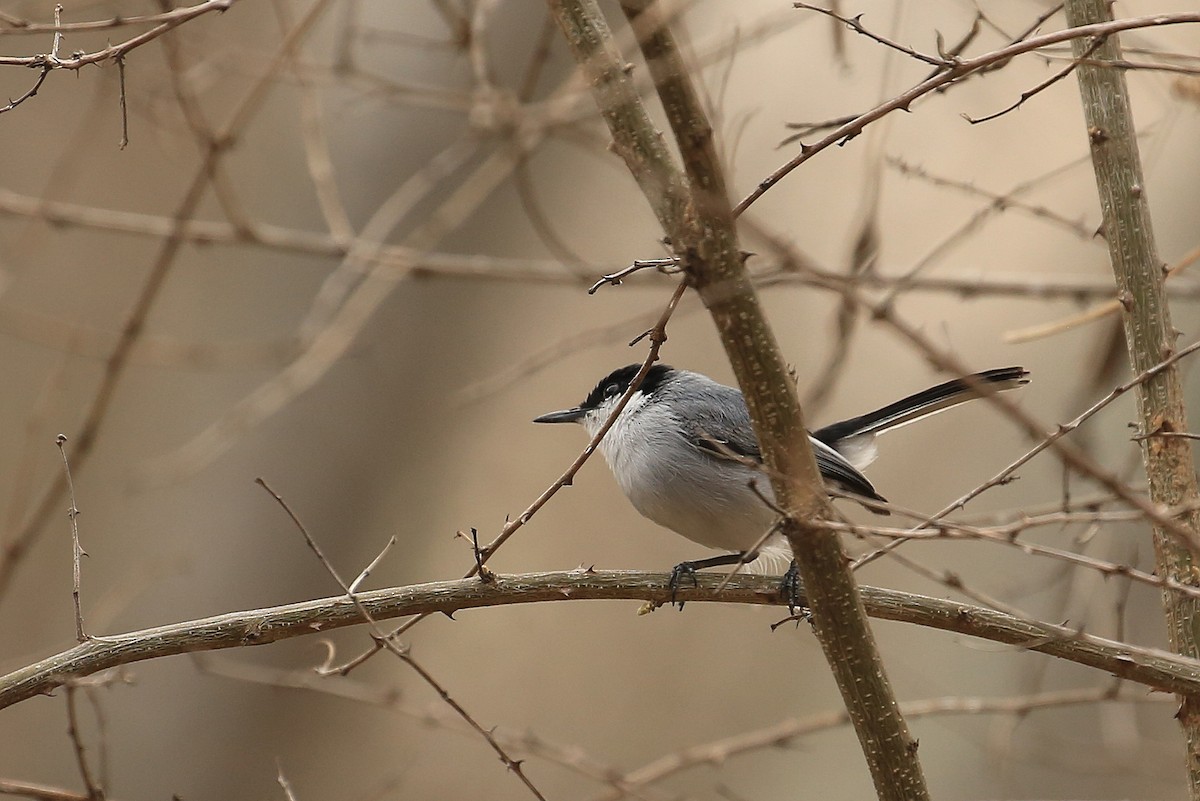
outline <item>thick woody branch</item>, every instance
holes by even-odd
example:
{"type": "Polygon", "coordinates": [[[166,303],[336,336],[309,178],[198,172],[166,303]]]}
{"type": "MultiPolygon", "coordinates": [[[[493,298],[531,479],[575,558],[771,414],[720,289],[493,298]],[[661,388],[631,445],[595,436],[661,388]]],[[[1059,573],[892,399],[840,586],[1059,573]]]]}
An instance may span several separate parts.
{"type": "MultiPolygon", "coordinates": [[[[220,615],[111,636],[97,637],[0,678],[0,709],[53,690],[69,682],[120,665],[186,653],[254,646],[363,624],[363,612],[345,594],[340,596],[220,615]]],[[[905,622],[1011,645],[1085,665],[1158,690],[1182,693],[1200,693],[1200,662],[1175,655],[1092,636],[1064,626],[1028,620],[978,606],[888,589],[861,587],[866,611],[878,619],[905,622]]],[[[639,600],[657,606],[670,603],[669,575],[657,573],[579,570],[567,572],[515,575],[492,574],[489,580],[467,579],[414,585],[357,593],[354,598],[374,620],[515,604],[592,600],[639,600]]],[[[678,599],[689,603],[712,602],[783,606],[776,577],[741,574],[731,577],[698,573],[696,588],[689,583],[678,590],[678,599]]]]}
{"type": "MultiPolygon", "coordinates": [[[[1105,66],[1122,58],[1119,40],[1114,34],[1098,44],[1076,39],[1072,45],[1077,60],[1086,54],[1090,59],[1079,66],[1078,77],[1103,219],[1103,227],[1117,286],[1132,371],[1138,374],[1170,358],[1178,349],[1164,287],[1165,268],[1157,253],[1124,71],[1105,66]]],[[[1152,504],[1193,509],[1200,494],[1189,438],[1157,435],[1188,431],[1183,391],[1177,366],[1172,364],[1136,387],[1141,433],[1141,448],[1152,504]]],[[[1153,532],[1157,571],[1161,577],[1191,585],[1198,585],[1196,557],[1200,515],[1195,510],[1177,518],[1190,540],[1172,535],[1156,521],[1153,532]]],[[[1200,655],[1200,602],[1193,596],[1164,592],[1162,597],[1171,649],[1192,659],[1200,655]]],[[[1184,731],[1186,760],[1191,799],[1200,799],[1200,695],[1182,693],[1177,717],[1184,731]]],[[[1112,19],[1111,3],[1100,0],[1069,0],[1066,4],[1067,21],[1074,26],[1109,23],[1112,19]]]]}

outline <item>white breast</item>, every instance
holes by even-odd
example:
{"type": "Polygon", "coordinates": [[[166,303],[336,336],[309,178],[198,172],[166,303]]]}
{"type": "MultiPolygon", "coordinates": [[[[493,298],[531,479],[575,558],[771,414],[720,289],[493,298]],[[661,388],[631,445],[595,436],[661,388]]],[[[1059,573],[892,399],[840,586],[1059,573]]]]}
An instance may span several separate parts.
{"type": "MultiPolygon", "coordinates": [[[[773,498],[766,476],[736,462],[715,457],[695,447],[682,436],[680,425],[664,404],[650,402],[638,392],[601,443],[600,449],[624,493],[642,515],[690,540],[714,549],[741,551],[751,549],[776,520],[775,512],[749,488],[752,480],[767,498],[773,498]]],[[[598,421],[584,420],[586,426],[594,433],[605,418],[598,414],[598,421]]]]}

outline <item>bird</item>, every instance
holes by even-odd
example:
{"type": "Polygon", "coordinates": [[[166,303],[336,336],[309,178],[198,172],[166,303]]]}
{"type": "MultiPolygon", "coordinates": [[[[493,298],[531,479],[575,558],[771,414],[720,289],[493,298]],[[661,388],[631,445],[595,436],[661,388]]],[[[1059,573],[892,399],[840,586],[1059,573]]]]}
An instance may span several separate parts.
{"type": "MultiPolygon", "coordinates": [[[[672,573],[672,592],[684,574],[694,578],[697,569],[750,562],[764,555],[771,560],[790,557],[790,551],[775,526],[780,517],[770,485],[761,469],[762,457],[742,392],[699,373],[656,362],[648,372],[598,446],[621,490],[639,513],[655,523],[705,547],[726,552],[710,558],[681,562],[672,573]]],[[[828,489],[861,500],[869,509],[886,515],[885,499],[861,471],[874,460],[876,436],[992,392],[1012,389],[1028,383],[1028,371],[1016,366],[984,371],[933,386],[875,410],[809,432],[817,467],[828,489]]],[[[642,368],[638,363],[616,369],[600,380],[580,405],[535,417],[534,423],[579,423],[592,438],[601,429],[642,368]]]]}

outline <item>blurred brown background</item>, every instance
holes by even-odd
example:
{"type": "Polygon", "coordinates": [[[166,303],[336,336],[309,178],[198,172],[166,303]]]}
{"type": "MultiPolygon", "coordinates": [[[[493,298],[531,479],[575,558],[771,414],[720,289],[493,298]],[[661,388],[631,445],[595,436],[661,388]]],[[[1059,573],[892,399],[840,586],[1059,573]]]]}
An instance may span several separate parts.
{"type": "MultiPolygon", "coordinates": [[[[456,530],[477,527],[487,541],[556,477],[585,443],[581,431],[533,427],[531,417],[578,402],[602,374],[645,353],[626,345],[667,300],[669,283],[648,273],[587,296],[595,276],[663,253],[653,218],[608,142],[542,4],[343,0],[328,3],[244,2],[189,22],[126,57],[129,146],[120,150],[119,72],[114,64],[50,74],[37,96],[0,117],[0,514],[6,543],[21,535],[62,468],[53,436],[65,432],[72,453],[124,326],[157,261],[167,269],[85,459],[72,464],[86,559],[82,597],[90,632],[115,632],[336,593],[336,587],[255,477],[282,493],[344,574],[356,574],[394,533],[400,544],[372,577],[372,587],[458,578],[472,561],[456,530]],[[195,210],[177,252],[163,259],[165,236],[210,153],[209,139],[236,119],[195,210]],[[376,241],[414,248],[421,270],[371,258],[376,241]],[[543,41],[550,52],[531,83],[529,64],[543,41]],[[343,261],[347,235],[362,240],[343,261]]],[[[1024,364],[1035,377],[1019,401],[1053,428],[1128,376],[1110,320],[1013,346],[1004,333],[1071,315],[1103,298],[1039,297],[1042,283],[1101,288],[1111,279],[1104,246],[1087,235],[1100,222],[1076,88],[1068,79],[993,122],[971,126],[961,116],[995,113],[1064,65],[1064,52],[1018,59],[1003,70],[922,102],[808,163],[753,206],[752,221],[786,236],[825,269],[845,272],[864,220],[875,220],[878,275],[901,275],[932,255],[919,280],[1012,281],[1028,291],[998,294],[907,289],[895,300],[900,314],[977,369],[1024,364]],[[1001,211],[966,186],[1026,203],[1001,211]],[[962,184],[945,187],[896,163],[962,184]]],[[[602,797],[612,788],[580,772],[591,761],[626,772],[673,752],[840,707],[817,644],[805,627],[770,630],[779,610],[701,605],[639,617],[632,602],[506,607],[430,619],[409,634],[415,655],[483,725],[541,738],[524,769],[549,799],[602,797]]],[[[431,691],[394,658],[378,657],[340,686],[400,691],[392,706],[208,675],[180,657],[136,665],[82,708],[84,740],[112,798],[279,798],[277,760],[300,798],[529,798],[478,736],[465,733],[431,691]]],[[[783,125],[861,112],[921,79],[930,69],[809,13],[761,1],[688,4],[682,28],[704,75],[738,198],[797,151],[783,125]]],[[[942,798],[1183,798],[1182,750],[1169,701],[1131,689],[1128,701],[1035,711],[1027,716],[939,716],[912,721],[933,793],[942,798]]],[[[1165,644],[1157,593],[983,543],[910,545],[909,554],[1033,615],[1155,647],[1165,644]]],[[[660,570],[704,552],[637,516],[597,458],[491,562],[501,573],[596,567],[660,570]]],[[[883,622],[875,627],[900,699],[1012,696],[1106,685],[1107,677],[1030,653],[883,622]]],[[[894,502],[931,513],[991,476],[1031,445],[982,403],[892,434],[869,477],[894,502]]],[[[644,798],[865,798],[873,792],[853,732],[840,728],[682,772],[645,790],[644,798]]],[[[1130,72],[1162,257],[1171,263],[1195,246],[1200,180],[1195,74],[1130,72]]],[[[70,533],[64,500],[35,532],[0,594],[0,670],[14,669],[72,644],[70,533]]],[[[919,353],[867,319],[858,319],[828,398],[806,410],[814,425],[860,413],[942,379],[919,353]]],[[[81,788],[62,697],[31,699],[0,714],[0,776],[81,788]]],[[[826,367],[836,343],[837,296],[795,285],[765,289],[764,300],[804,396],[826,367]]],[[[861,2],[842,7],[879,33],[927,52],[962,38],[976,15],[972,2],[861,2]]],[[[670,325],[664,361],[732,380],[704,309],[689,296],[670,325]]],[[[1037,540],[1150,568],[1148,531],[1134,526],[1038,531],[1037,540]]],[[[1062,469],[1044,456],[969,506],[968,513],[1053,504],[1062,497],[1062,469]]],[[[1104,463],[1138,477],[1125,399],[1076,434],[1104,463]]],[[[316,638],[211,655],[211,663],[302,671],[326,656],[316,638]]],[[[994,49],[1032,23],[1046,3],[987,2],[988,20],[969,53],[994,49]]],[[[1124,35],[1124,46],[1183,54],[1177,62],[1197,68],[1197,30],[1180,26],[1124,35]]],[[[949,591],[883,559],[862,572],[862,581],[943,596],[949,591]]],[[[160,12],[158,5],[133,1],[67,5],[64,23],[160,12]]],[[[146,28],[68,32],[60,52],[94,51],[146,28]]],[[[1196,336],[1195,282],[1180,276],[1173,314],[1186,344],[1196,336]]],[[[51,37],[0,29],[4,56],[47,53],[51,37]]],[[[49,2],[0,3],[9,17],[51,22],[49,2]]],[[[17,98],[38,74],[8,66],[0,92],[17,98]]],[[[1118,4],[1123,17],[1188,7],[1164,0],[1118,4]]],[[[343,658],[369,643],[358,629],[331,636],[343,658]]],[[[770,250],[747,235],[758,271],[776,266],[770,250]]]]}

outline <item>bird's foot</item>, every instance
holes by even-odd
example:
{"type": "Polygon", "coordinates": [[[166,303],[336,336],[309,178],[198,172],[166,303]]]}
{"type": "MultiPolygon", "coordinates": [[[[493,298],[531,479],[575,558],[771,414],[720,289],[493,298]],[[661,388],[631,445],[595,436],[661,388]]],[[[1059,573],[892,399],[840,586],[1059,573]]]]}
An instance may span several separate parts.
{"type": "Polygon", "coordinates": [[[801,586],[799,570],[796,561],[794,559],[780,581],[780,596],[786,601],[790,615],[797,616],[797,608],[801,617],[811,622],[810,611],[801,604],[801,586]]]}
{"type": "Polygon", "coordinates": [[[673,566],[668,583],[671,605],[677,605],[682,612],[685,602],[676,600],[677,591],[681,583],[685,578],[691,581],[693,587],[698,587],[698,582],[696,575],[698,567],[696,562],[686,561],[673,566]]]}

